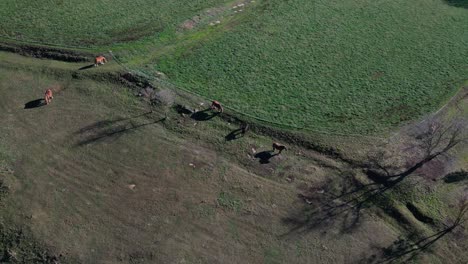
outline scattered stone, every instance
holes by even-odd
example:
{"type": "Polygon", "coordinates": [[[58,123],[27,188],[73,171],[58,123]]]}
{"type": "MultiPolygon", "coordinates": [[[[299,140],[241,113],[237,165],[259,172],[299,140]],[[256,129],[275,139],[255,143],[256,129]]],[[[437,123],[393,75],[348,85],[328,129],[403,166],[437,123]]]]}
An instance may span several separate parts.
{"type": "Polygon", "coordinates": [[[189,167],[190,166],[194,168],[196,168],[196,167],[193,163],[189,163],[189,167]]]}
{"type": "Polygon", "coordinates": [[[128,187],[129,189],[134,190],[136,186],[135,184],[129,184],[128,187]]]}

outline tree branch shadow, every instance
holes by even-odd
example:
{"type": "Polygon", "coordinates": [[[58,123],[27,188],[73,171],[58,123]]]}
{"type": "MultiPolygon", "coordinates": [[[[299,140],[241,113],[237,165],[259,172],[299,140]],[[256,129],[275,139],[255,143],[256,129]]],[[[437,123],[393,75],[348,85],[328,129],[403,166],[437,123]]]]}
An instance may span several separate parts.
{"type": "Polygon", "coordinates": [[[146,116],[152,112],[147,112],[139,115],[126,118],[122,118],[111,120],[104,120],[96,122],[82,128],[74,133],[81,138],[75,145],[77,147],[87,145],[98,142],[109,140],[113,141],[128,133],[134,132],[136,129],[163,121],[164,118],[154,121],[141,123],[134,121],[135,118],[146,116]]]}
{"type": "MultiPolygon", "coordinates": [[[[282,219],[284,224],[291,226],[290,230],[280,237],[286,237],[307,232],[314,230],[321,229],[326,230],[327,228],[336,227],[343,233],[351,232],[360,225],[362,214],[362,210],[367,208],[374,204],[374,200],[382,195],[388,190],[395,186],[391,185],[384,186],[376,183],[361,185],[356,186],[350,190],[342,189],[340,194],[334,195],[325,188],[318,191],[316,188],[307,194],[301,194],[297,195],[308,205],[304,205],[303,209],[296,213],[288,217],[282,219]]],[[[326,187],[328,184],[324,184],[326,187]]]]}
{"type": "Polygon", "coordinates": [[[442,230],[430,236],[420,239],[415,242],[412,242],[417,239],[412,238],[417,235],[413,234],[405,238],[401,238],[393,242],[390,246],[382,248],[377,248],[377,253],[358,262],[363,264],[388,263],[396,261],[405,262],[416,258],[420,254],[427,251],[439,240],[448,234],[454,231],[454,229],[463,224],[467,220],[464,218],[468,208],[466,205],[461,207],[455,220],[452,224],[447,226],[442,230]]]}
{"type": "Polygon", "coordinates": [[[227,135],[225,137],[225,141],[230,141],[238,139],[244,136],[244,133],[242,133],[242,129],[236,129],[232,131],[227,135]]]}
{"type": "MultiPolygon", "coordinates": [[[[416,147],[422,155],[415,161],[404,165],[393,161],[400,158],[401,153],[395,152],[378,152],[373,157],[369,157],[369,162],[362,167],[371,183],[363,184],[354,177],[344,177],[341,190],[333,190],[326,187],[334,184],[330,182],[323,185],[321,194],[313,191],[299,195],[308,205],[294,215],[283,219],[284,223],[292,226],[291,230],[283,236],[318,228],[326,228],[341,223],[341,232],[349,232],[359,226],[362,214],[362,210],[371,206],[376,206],[392,216],[404,221],[400,213],[389,204],[384,193],[396,186],[409,176],[412,175],[426,164],[439,157],[445,155],[452,149],[468,139],[465,134],[466,122],[462,120],[456,120],[446,123],[429,118],[427,122],[415,127],[411,135],[415,140],[416,147]]],[[[411,156],[417,156],[412,149],[411,156]]]]}

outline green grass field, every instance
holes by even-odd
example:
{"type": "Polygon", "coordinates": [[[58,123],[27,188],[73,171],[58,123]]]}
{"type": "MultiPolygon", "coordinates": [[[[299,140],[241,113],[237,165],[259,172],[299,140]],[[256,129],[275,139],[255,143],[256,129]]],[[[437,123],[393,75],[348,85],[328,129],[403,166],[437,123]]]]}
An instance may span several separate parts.
{"type": "Polygon", "coordinates": [[[133,1],[117,0],[93,1],[87,0],[76,2],[60,0],[30,1],[4,0],[0,4],[0,35],[23,40],[31,40],[55,44],[77,46],[98,46],[133,40],[145,37],[157,37],[165,31],[174,30],[178,24],[195,15],[203,9],[221,4],[227,0],[201,0],[165,1],[137,0],[133,1]]]}
{"type": "Polygon", "coordinates": [[[92,49],[103,50],[110,48],[129,67],[147,72],[160,71],[166,74],[171,82],[180,88],[194,92],[206,98],[219,100],[227,107],[272,123],[317,131],[365,134],[382,132],[438,109],[454,94],[466,78],[467,65],[466,58],[468,42],[468,12],[462,1],[422,0],[407,2],[401,0],[391,1],[349,0],[342,1],[262,0],[246,4],[242,13],[235,13],[234,2],[217,0],[179,1],[101,1],[82,1],[78,3],[63,1],[36,2],[7,0],[0,3],[0,35],[57,44],[80,46],[98,45],[92,49]],[[179,31],[181,23],[199,14],[203,23],[191,30],[179,31]],[[220,19],[221,24],[209,27],[209,22],[220,19]]]}
{"type": "Polygon", "coordinates": [[[385,129],[437,109],[455,92],[461,80],[466,79],[468,35],[468,9],[452,7],[439,0],[397,1],[265,1],[256,9],[250,11],[249,18],[245,22],[213,41],[201,44],[198,48],[172,55],[162,56],[155,65],[181,87],[200,93],[209,98],[215,98],[240,111],[274,122],[320,130],[363,133],[385,129]]]}

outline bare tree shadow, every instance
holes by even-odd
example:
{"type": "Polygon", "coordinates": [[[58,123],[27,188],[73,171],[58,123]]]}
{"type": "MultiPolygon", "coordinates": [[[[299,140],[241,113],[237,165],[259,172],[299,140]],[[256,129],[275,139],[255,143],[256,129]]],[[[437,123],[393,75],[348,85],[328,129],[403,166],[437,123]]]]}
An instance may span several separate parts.
{"type": "Polygon", "coordinates": [[[468,0],[445,0],[445,2],[449,5],[462,8],[467,8],[468,10],[468,0]]]}
{"type": "Polygon", "coordinates": [[[137,129],[142,127],[160,122],[164,120],[164,118],[155,121],[145,122],[142,123],[134,121],[134,119],[143,116],[150,114],[152,112],[148,112],[143,114],[127,118],[123,118],[112,120],[105,120],[96,122],[82,128],[74,133],[82,137],[75,146],[80,146],[87,145],[92,143],[99,142],[106,140],[115,140],[127,133],[133,132],[137,129]]]}
{"type": "Polygon", "coordinates": [[[40,107],[46,105],[45,100],[41,98],[42,99],[37,99],[29,102],[25,104],[24,109],[30,109],[40,107]]]}
{"type": "MultiPolygon", "coordinates": [[[[383,155],[375,155],[359,166],[367,175],[370,183],[363,183],[363,178],[357,178],[352,175],[341,175],[342,183],[330,180],[317,187],[309,188],[298,195],[305,203],[301,208],[282,220],[284,224],[291,226],[290,230],[280,236],[285,238],[317,229],[325,231],[329,229],[334,230],[338,229],[342,232],[351,232],[360,225],[364,209],[372,207],[377,208],[397,220],[397,222],[410,229],[412,224],[393,204],[391,196],[386,194],[390,190],[396,187],[409,176],[414,174],[427,163],[445,155],[456,146],[468,140],[466,126],[465,120],[450,120],[445,123],[430,118],[428,121],[414,128],[414,133],[409,135],[414,141],[414,147],[407,148],[412,159],[408,160],[399,152],[394,152],[384,148],[383,155]]],[[[391,261],[407,254],[426,249],[453,229],[454,225],[429,237],[418,241],[407,248],[398,245],[396,249],[388,248],[385,252],[385,261],[391,261]]],[[[407,207],[418,220],[434,225],[433,219],[427,218],[411,205],[407,203],[407,207]]],[[[461,211],[460,216],[468,211],[468,204],[461,211]]]]}
{"type": "Polygon", "coordinates": [[[217,112],[212,112],[210,108],[207,108],[207,109],[196,112],[191,115],[191,118],[197,121],[207,121],[219,115],[221,113],[217,112]]]}
{"type": "Polygon", "coordinates": [[[368,177],[375,182],[385,185],[394,185],[402,181],[407,177],[413,174],[430,162],[441,157],[447,157],[449,152],[458,145],[468,142],[468,135],[467,131],[468,125],[468,120],[463,119],[439,120],[435,117],[430,117],[424,122],[415,126],[409,133],[414,142],[408,143],[412,158],[410,162],[402,166],[393,166],[392,161],[396,162],[403,153],[392,153],[389,157],[384,154],[379,154],[373,157],[369,157],[370,162],[366,169],[368,177]]]}
{"type": "Polygon", "coordinates": [[[77,70],[81,70],[79,71],[89,69],[94,67],[94,64],[89,64],[91,65],[87,65],[80,68],[77,70]]]}
{"type": "Polygon", "coordinates": [[[273,153],[270,151],[263,151],[254,155],[255,158],[259,159],[260,164],[267,164],[269,163],[271,158],[279,154],[277,153],[273,153]]]}
{"type": "Polygon", "coordinates": [[[377,248],[377,252],[369,257],[362,259],[359,263],[365,264],[384,263],[390,263],[398,260],[403,263],[416,258],[421,253],[428,251],[432,245],[445,236],[450,233],[456,228],[462,224],[467,219],[463,219],[466,209],[465,209],[464,213],[462,209],[453,223],[442,230],[430,236],[418,240],[414,243],[416,234],[412,234],[406,238],[401,238],[393,242],[390,246],[382,248],[377,248]]]}
{"type": "Polygon", "coordinates": [[[454,146],[452,143],[440,150],[435,152],[431,151],[417,162],[406,168],[401,172],[393,174],[384,166],[378,163],[373,163],[371,167],[363,169],[367,176],[372,182],[367,184],[363,184],[352,177],[344,177],[340,190],[331,190],[326,186],[331,186],[331,183],[326,183],[319,188],[313,188],[307,192],[299,194],[299,197],[305,201],[308,205],[298,212],[288,217],[283,219],[283,223],[293,226],[288,232],[282,236],[287,236],[299,232],[305,232],[313,229],[330,227],[339,224],[342,232],[350,232],[359,226],[361,217],[362,210],[373,206],[377,206],[388,214],[402,222],[406,221],[396,209],[391,206],[387,206],[388,199],[384,194],[389,190],[395,187],[405,179],[427,163],[448,151],[448,150],[454,146]],[[316,189],[321,189],[320,193],[316,192],[316,189]]]}
{"type": "Polygon", "coordinates": [[[384,192],[395,186],[386,186],[376,183],[364,184],[358,184],[352,183],[345,183],[340,190],[331,190],[327,187],[332,184],[328,182],[319,187],[311,188],[305,193],[301,193],[297,196],[306,203],[301,210],[281,220],[285,224],[291,226],[290,230],[280,237],[287,237],[295,234],[299,234],[320,229],[326,231],[327,228],[336,228],[343,233],[350,232],[360,226],[362,214],[362,210],[370,207],[385,200],[384,192]]]}

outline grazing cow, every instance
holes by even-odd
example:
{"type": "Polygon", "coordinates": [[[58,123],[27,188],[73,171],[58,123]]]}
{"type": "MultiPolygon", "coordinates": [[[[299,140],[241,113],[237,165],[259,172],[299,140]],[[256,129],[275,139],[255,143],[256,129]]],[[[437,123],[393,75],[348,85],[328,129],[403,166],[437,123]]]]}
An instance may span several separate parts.
{"type": "Polygon", "coordinates": [[[273,148],[272,152],[275,152],[277,150],[280,152],[277,154],[280,154],[283,150],[287,150],[286,146],[279,143],[274,142],[272,146],[273,148]]]}
{"type": "Polygon", "coordinates": [[[223,108],[219,102],[215,100],[214,101],[213,100],[210,108],[213,110],[216,110],[220,112],[221,113],[223,113],[223,108]]]}
{"type": "Polygon", "coordinates": [[[99,65],[104,65],[107,61],[105,57],[103,56],[99,56],[95,58],[95,62],[94,66],[97,67],[99,65]]]}
{"type": "Polygon", "coordinates": [[[46,104],[48,104],[52,101],[53,97],[53,94],[51,89],[47,89],[45,93],[45,97],[44,97],[46,104]]]}

